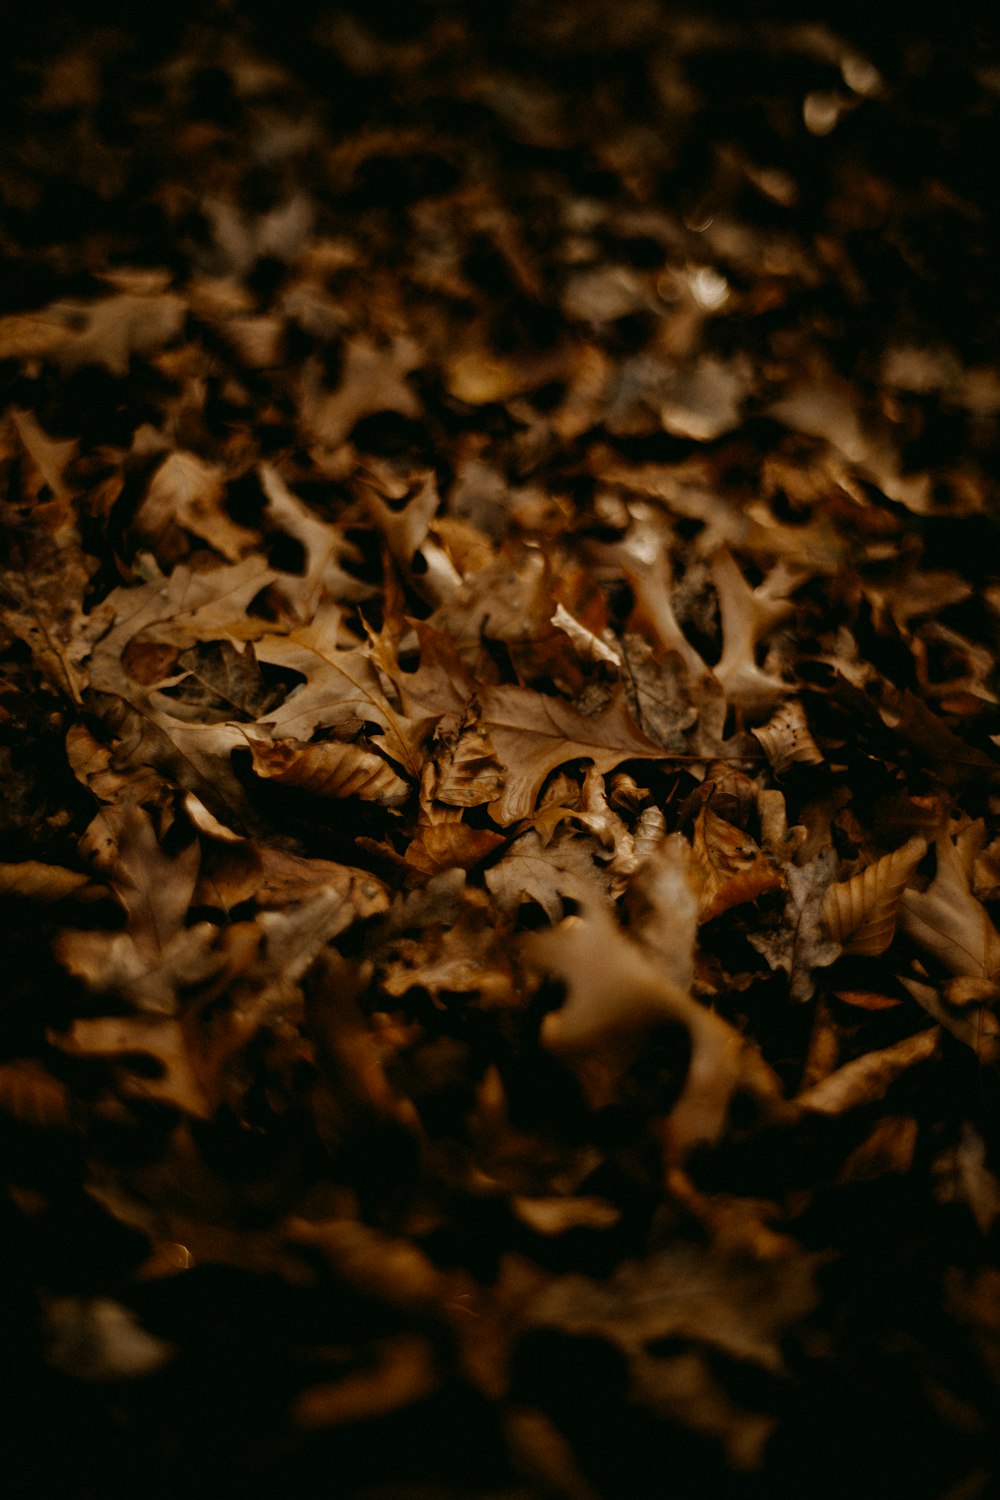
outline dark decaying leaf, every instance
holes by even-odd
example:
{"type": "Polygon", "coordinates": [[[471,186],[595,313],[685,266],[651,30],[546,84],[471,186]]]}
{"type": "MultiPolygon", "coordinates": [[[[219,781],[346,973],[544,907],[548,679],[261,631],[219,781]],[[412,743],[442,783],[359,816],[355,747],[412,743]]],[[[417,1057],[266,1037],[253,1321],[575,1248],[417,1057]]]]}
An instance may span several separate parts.
{"type": "Polygon", "coordinates": [[[1000,891],[997,499],[996,54],[989,28],[947,11],[894,18],[870,8],[551,0],[547,5],[166,5],[132,28],[113,7],[57,4],[20,13],[0,55],[4,280],[0,289],[0,903],[5,911],[0,1034],[5,1405],[0,1487],[14,1495],[344,1495],[345,1500],[768,1500],[780,1496],[985,1500],[998,1482],[1000,891]]]}

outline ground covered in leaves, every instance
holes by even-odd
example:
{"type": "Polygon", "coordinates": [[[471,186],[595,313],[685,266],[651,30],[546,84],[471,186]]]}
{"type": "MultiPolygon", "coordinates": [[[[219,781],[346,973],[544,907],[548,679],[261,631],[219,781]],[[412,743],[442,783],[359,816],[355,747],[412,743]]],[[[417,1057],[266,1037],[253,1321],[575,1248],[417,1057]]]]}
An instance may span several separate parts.
{"type": "Polygon", "coordinates": [[[32,19],[4,62],[0,330],[2,514],[0,1131],[5,1165],[4,1363],[16,1386],[0,1447],[5,1494],[334,1495],[366,1500],[617,1500],[787,1493],[976,1500],[992,1491],[1000,1416],[1000,1022],[996,460],[1000,417],[995,172],[1000,64],[982,30],[880,38],[857,6],[842,25],[667,10],[650,0],[466,6],[441,2],[388,8],[167,7],[141,39],[108,6],[32,19]]]}

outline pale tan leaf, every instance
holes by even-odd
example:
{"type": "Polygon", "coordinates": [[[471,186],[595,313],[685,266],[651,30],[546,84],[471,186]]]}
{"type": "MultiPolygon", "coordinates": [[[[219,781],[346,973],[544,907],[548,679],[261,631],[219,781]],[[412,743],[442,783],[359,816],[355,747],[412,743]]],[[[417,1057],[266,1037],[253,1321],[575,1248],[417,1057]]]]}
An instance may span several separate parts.
{"type": "Polygon", "coordinates": [[[799,700],[791,700],[779,708],[766,725],[756,728],[751,731],[761,744],[776,775],[781,775],[794,763],[819,764],[824,758],[810,731],[804,708],[799,700]]]}
{"type": "Polygon", "coordinates": [[[568,899],[578,903],[583,899],[600,895],[603,880],[595,860],[598,849],[593,840],[572,835],[544,842],[536,829],[530,829],[514,842],[506,855],[485,872],[485,881],[501,912],[515,918],[521,906],[528,901],[537,902],[552,923],[559,921],[564,914],[564,901],[568,899]]]}
{"type": "Polygon", "coordinates": [[[777,565],[758,587],[750,588],[729,550],[722,550],[712,564],[712,575],[718,597],[723,637],[723,653],[713,671],[729,702],[755,713],[788,696],[790,689],[782,679],[764,671],[756,664],[756,646],[794,611],[789,595],[802,582],[805,575],[793,572],[783,564],[777,565]]]}
{"type": "MultiPolygon", "coordinates": [[[[989,978],[1000,972],[1000,935],[983,906],[972,893],[969,873],[958,843],[946,834],[941,834],[936,841],[937,869],[934,879],[926,891],[908,890],[901,897],[899,912],[901,926],[912,939],[935,957],[954,975],[989,978]]],[[[970,863],[976,851],[970,846],[970,863]]]]}
{"type": "Polygon", "coordinates": [[[271,744],[247,737],[253,759],[253,768],[257,775],[323,798],[345,798],[353,796],[394,808],[405,802],[410,790],[409,785],[396,773],[388,762],[361,745],[333,740],[312,744],[293,739],[282,739],[271,744]]]}
{"type": "Polygon", "coordinates": [[[103,870],[127,917],[127,931],[138,951],[151,957],[162,953],[183,924],[197,880],[200,852],[196,840],[171,857],[162,850],[148,814],[133,804],[101,809],[87,830],[84,846],[97,868],[103,870]]]}
{"type": "Polygon", "coordinates": [[[208,463],[193,453],[180,450],[169,453],[153,476],[146,494],[135,516],[134,523],[138,535],[154,545],[173,528],[180,527],[206,541],[229,562],[236,562],[253,547],[257,539],[255,533],[233,522],[225,510],[225,482],[223,470],[217,465],[208,463]]]}
{"type": "Polygon", "coordinates": [[[925,840],[916,836],[898,849],[882,857],[847,881],[831,885],[823,899],[822,914],[830,937],[842,946],[844,953],[875,956],[884,952],[894,937],[897,912],[905,889],[927,849],[925,840]]]}
{"type": "Polygon", "coordinates": [[[355,424],[369,414],[392,410],[411,418],[420,415],[420,404],[414,391],[404,379],[420,362],[419,350],[412,340],[404,337],[395,338],[386,347],[379,347],[365,338],[355,337],[347,340],[342,378],[335,392],[324,390],[319,366],[310,363],[302,372],[301,420],[307,432],[326,447],[335,448],[347,437],[355,424]]]}
{"type": "Polygon", "coordinates": [[[997,1011],[1000,989],[995,982],[964,976],[956,978],[939,987],[909,976],[901,976],[901,982],[916,1002],[936,1021],[974,1051],[981,1063],[988,1064],[1000,1060],[1000,1016],[997,1011]]]}

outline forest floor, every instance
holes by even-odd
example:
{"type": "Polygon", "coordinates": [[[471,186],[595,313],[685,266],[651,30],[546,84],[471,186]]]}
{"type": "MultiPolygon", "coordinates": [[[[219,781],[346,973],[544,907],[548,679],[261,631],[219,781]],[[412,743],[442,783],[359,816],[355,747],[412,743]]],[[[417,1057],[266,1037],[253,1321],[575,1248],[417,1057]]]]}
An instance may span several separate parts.
{"type": "Polygon", "coordinates": [[[854,5],[839,25],[628,0],[413,4],[279,7],[182,4],[151,15],[141,37],[111,3],[26,16],[4,59],[0,316],[0,889],[5,987],[0,1004],[4,1361],[14,1381],[0,1445],[6,1495],[343,1496],[347,1500],[653,1500],[711,1496],[982,1500],[1000,1472],[1000,768],[998,500],[1000,50],[975,24],[886,36],[854,5]]]}

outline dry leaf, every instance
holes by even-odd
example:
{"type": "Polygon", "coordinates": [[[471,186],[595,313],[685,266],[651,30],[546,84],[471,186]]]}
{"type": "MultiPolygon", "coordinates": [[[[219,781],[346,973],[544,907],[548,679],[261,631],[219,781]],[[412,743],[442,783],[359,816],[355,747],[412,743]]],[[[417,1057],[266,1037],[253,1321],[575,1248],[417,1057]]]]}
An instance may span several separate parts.
{"type": "Polygon", "coordinates": [[[737,905],[754,901],[766,893],[783,888],[785,881],[781,872],[748,834],[717,814],[707,801],[699,813],[694,826],[692,871],[699,890],[699,916],[701,921],[708,921],[737,905]]]}
{"type": "Polygon", "coordinates": [[[903,846],[871,864],[847,881],[829,886],[823,901],[822,912],[829,936],[847,953],[874,956],[884,952],[893,939],[897,913],[903,893],[927,849],[927,843],[921,838],[912,838],[903,846]]]}
{"type": "Polygon", "coordinates": [[[926,891],[908,890],[902,896],[899,908],[900,925],[912,939],[941,962],[954,975],[990,979],[1000,971],[1000,935],[982,905],[971,892],[969,867],[978,849],[980,831],[974,825],[956,840],[943,833],[936,840],[937,871],[926,891]]]}
{"type": "Polygon", "coordinates": [[[823,755],[810,732],[804,708],[799,700],[791,700],[780,707],[766,725],[753,729],[752,732],[762,746],[776,775],[782,775],[793,763],[816,764],[823,762],[823,755]]]}
{"type": "Polygon", "coordinates": [[[389,763],[361,745],[332,740],[311,744],[292,739],[281,739],[271,744],[248,737],[255,774],[322,798],[343,798],[354,796],[390,807],[400,807],[409,796],[410,787],[393,769],[389,763]]]}
{"type": "Polygon", "coordinates": [[[55,903],[70,898],[81,900],[95,899],[105,893],[103,887],[95,884],[84,874],[33,860],[0,865],[0,895],[10,895],[45,904],[55,903]]]}
{"type": "Polygon", "coordinates": [[[797,1096],[795,1102],[804,1109],[831,1115],[840,1114],[882,1099],[899,1076],[916,1064],[929,1060],[938,1050],[940,1029],[936,1026],[883,1049],[866,1053],[846,1064],[797,1096]]]}
{"type": "Polygon", "coordinates": [[[738,1088],[766,1096],[778,1088],[765,1064],[724,1020],[692,999],[616,927],[610,914],[592,902],[585,902],[580,916],[570,917],[551,933],[533,935],[526,947],[533,961],[562,978],[568,987],[564,1006],[544,1019],[541,1041],[551,1050],[585,1064],[588,1055],[609,1056],[612,1061],[611,1077],[624,1066],[642,1034],[661,1023],[679,1024],[690,1034],[691,1056],[684,1088],[668,1120],[669,1154],[678,1160],[697,1144],[717,1140],[724,1129],[731,1098],[738,1088]]]}

